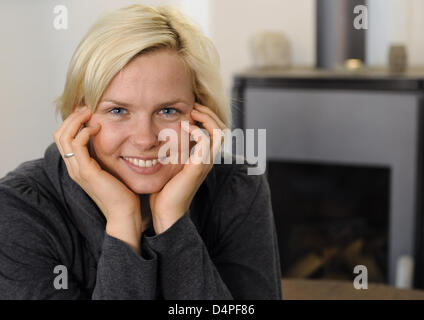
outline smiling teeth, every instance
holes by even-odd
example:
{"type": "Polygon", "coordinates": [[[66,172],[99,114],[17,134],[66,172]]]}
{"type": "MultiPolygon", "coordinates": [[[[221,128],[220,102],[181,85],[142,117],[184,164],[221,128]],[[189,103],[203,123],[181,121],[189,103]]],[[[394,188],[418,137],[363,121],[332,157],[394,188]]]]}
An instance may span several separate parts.
{"type": "Polygon", "coordinates": [[[130,158],[124,157],[124,159],[135,165],[136,165],[140,167],[151,167],[157,164],[158,163],[158,159],[148,160],[144,160],[140,159],[130,158]]]}

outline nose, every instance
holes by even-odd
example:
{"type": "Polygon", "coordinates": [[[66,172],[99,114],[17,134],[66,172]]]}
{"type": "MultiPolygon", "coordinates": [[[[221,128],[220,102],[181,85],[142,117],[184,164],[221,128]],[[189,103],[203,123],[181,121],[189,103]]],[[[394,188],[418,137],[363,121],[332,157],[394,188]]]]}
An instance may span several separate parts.
{"type": "Polygon", "coordinates": [[[158,145],[158,140],[155,126],[150,117],[146,115],[139,117],[131,124],[130,129],[129,141],[141,151],[146,151],[151,149],[158,145]]]}

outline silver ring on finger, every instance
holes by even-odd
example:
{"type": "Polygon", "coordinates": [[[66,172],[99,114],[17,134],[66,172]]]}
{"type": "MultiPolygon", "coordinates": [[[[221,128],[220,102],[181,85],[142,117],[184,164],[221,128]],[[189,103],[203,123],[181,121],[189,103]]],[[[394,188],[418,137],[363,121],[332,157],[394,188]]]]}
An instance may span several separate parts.
{"type": "Polygon", "coordinates": [[[75,155],[72,151],[71,153],[66,153],[64,154],[64,158],[70,158],[74,156],[75,155]]]}

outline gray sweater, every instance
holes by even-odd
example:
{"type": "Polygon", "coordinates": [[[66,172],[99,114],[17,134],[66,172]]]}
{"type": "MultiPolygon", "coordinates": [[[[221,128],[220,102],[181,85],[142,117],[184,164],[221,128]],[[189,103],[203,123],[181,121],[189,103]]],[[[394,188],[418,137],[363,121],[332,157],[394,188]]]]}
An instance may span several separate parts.
{"type": "Polygon", "coordinates": [[[247,176],[246,165],[215,165],[196,194],[188,212],[166,231],[156,236],[152,227],[144,232],[141,239],[141,256],[119,239],[110,236],[105,232],[106,220],[102,213],[83,189],[70,178],[57,148],[53,142],[47,149],[43,158],[25,162],[0,180],[0,299],[281,299],[280,266],[276,234],[270,200],[269,186],[264,176],[247,176]],[[67,274],[67,289],[53,285],[60,275],[62,284],[67,274]],[[60,272],[54,269],[60,265],[60,272]]]}

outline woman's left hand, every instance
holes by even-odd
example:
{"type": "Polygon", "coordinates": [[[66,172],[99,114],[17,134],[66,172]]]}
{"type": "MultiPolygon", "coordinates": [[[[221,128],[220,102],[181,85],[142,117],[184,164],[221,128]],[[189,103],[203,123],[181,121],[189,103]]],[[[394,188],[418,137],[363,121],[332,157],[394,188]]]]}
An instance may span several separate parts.
{"type": "Polygon", "coordinates": [[[159,192],[151,194],[149,198],[152,215],[153,224],[156,234],[164,232],[186,213],[189,208],[193,198],[202,183],[212,168],[214,159],[222,144],[225,125],[211,109],[205,106],[195,103],[194,107],[191,113],[192,119],[202,124],[204,128],[208,131],[209,137],[196,125],[189,124],[189,134],[194,136],[196,140],[193,153],[184,165],[183,169],[170,180],[159,192]],[[214,130],[215,134],[220,133],[220,139],[213,140],[214,130]],[[205,161],[208,157],[210,161],[205,161]]]}

